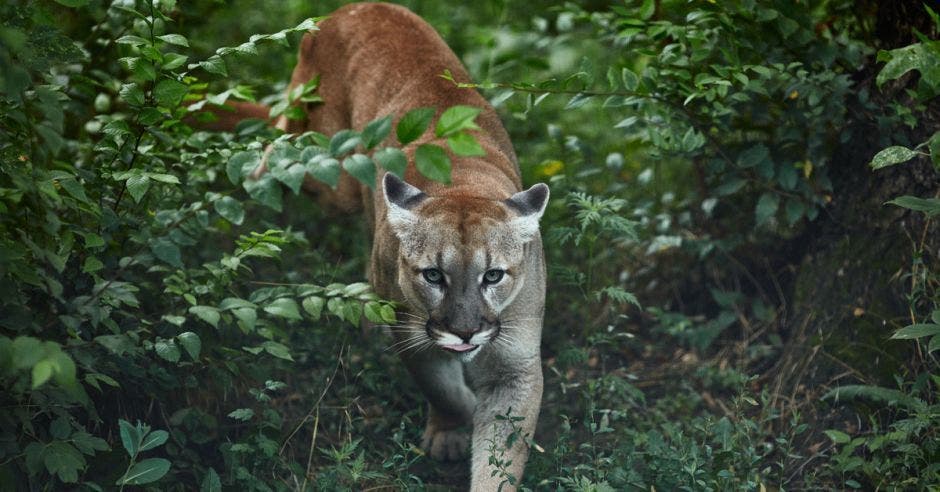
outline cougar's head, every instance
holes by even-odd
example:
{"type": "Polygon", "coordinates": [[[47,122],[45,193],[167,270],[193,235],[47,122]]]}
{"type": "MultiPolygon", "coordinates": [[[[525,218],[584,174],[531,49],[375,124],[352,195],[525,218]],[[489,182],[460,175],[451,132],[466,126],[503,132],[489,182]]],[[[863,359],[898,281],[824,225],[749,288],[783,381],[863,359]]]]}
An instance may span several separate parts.
{"type": "Polygon", "coordinates": [[[525,269],[533,263],[525,261],[529,243],[538,236],[538,223],[547,203],[549,192],[547,185],[538,184],[505,200],[494,200],[464,196],[432,197],[389,173],[383,181],[388,223],[400,242],[398,284],[411,310],[418,318],[404,320],[410,329],[411,347],[436,345],[440,349],[461,354],[467,359],[472,358],[481,346],[498,339],[502,329],[510,329],[514,320],[501,319],[501,315],[525,286],[527,276],[536,274],[525,269]]]}

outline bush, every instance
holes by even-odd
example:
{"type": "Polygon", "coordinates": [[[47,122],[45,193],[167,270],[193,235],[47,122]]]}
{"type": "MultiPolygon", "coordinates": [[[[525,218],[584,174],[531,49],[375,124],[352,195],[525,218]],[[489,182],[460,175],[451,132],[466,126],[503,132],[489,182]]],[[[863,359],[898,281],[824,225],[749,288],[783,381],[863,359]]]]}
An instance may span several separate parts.
{"type": "MultiPolygon", "coordinates": [[[[342,169],[370,185],[379,169],[402,172],[404,154],[380,143],[389,135],[406,144],[414,134],[382,117],[360,131],[285,136],[257,121],[246,121],[233,133],[209,133],[191,128],[193,111],[232,100],[260,100],[287,117],[297,117],[296,102],[317,103],[316,81],[282,95],[296,40],[318,20],[300,3],[211,2],[8,1],[0,9],[0,382],[0,481],[5,489],[157,487],[161,489],[316,490],[448,487],[465,482],[467,466],[431,463],[418,448],[424,404],[382,336],[356,333],[362,319],[380,324],[394,321],[394,304],[376,297],[362,280],[369,239],[363,226],[341,227],[299,193],[306,174],[333,186],[342,169]],[[244,179],[272,144],[271,172],[259,182],[244,179]]],[[[919,193],[892,201],[918,232],[903,278],[907,313],[867,313],[918,345],[893,366],[894,386],[852,366],[862,384],[833,388],[822,401],[795,402],[767,382],[787,363],[788,309],[798,289],[751,269],[769,257],[778,271],[797,268],[798,261],[779,254],[823,230],[847,170],[837,153],[878,129],[877,173],[895,172],[901,162],[940,155],[929,115],[937,96],[937,42],[918,30],[908,47],[876,50],[872,12],[845,1],[816,6],[775,0],[764,2],[628,2],[622,5],[540,4],[421,5],[423,13],[459,52],[508,123],[526,180],[548,180],[554,189],[544,228],[551,281],[544,344],[546,386],[539,435],[521,436],[534,446],[522,487],[563,490],[742,490],[812,487],[897,488],[938,486],[935,351],[940,345],[935,259],[937,198],[919,193]]],[[[417,167],[434,180],[447,181],[451,162],[427,148],[417,167]]],[[[471,124],[435,127],[437,134],[463,143],[471,124]]],[[[407,118],[423,132],[434,112],[419,108],[407,118]]],[[[473,108],[448,108],[452,121],[473,122],[473,108]]]]}

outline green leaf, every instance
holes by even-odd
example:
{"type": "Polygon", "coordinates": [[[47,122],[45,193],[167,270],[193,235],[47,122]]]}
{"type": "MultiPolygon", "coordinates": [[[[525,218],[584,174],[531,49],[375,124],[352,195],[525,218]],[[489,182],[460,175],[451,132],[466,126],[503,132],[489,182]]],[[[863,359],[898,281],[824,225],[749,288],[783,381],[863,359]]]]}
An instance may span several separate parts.
{"type": "Polygon", "coordinates": [[[775,215],[779,206],[779,198],[775,193],[768,192],[761,195],[756,206],[755,213],[757,225],[764,225],[769,219],[775,215]]]}
{"type": "Polygon", "coordinates": [[[321,316],[325,301],[323,298],[315,296],[305,298],[302,302],[302,306],[303,308],[313,320],[318,320],[321,316]]]}
{"type": "Polygon", "coordinates": [[[333,135],[330,141],[329,148],[330,154],[334,157],[339,157],[349,152],[353,151],[356,147],[362,143],[360,136],[355,132],[351,130],[342,130],[333,135]]]}
{"type": "Polygon", "coordinates": [[[181,353],[179,349],[172,340],[159,340],[153,345],[158,356],[170,362],[176,363],[179,361],[181,353]]]}
{"type": "Polygon", "coordinates": [[[226,167],[226,173],[231,183],[236,185],[242,182],[244,178],[252,173],[260,164],[260,154],[256,151],[244,151],[234,154],[228,161],[226,167]]]}
{"type": "MultiPolygon", "coordinates": [[[[148,45],[149,41],[139,36],[133,35],[125,35],[118,38],[114,41],[117,44],[126,44],[132,46],[137,46],[148,45]]],[[[138,60],[137,58],[134,58],[130,61],[132,64],[138,60]]]]}
{"type": "Polygon", "coordinates": [[[935,44],[916,43],[905,47],[888,51],[880,50],[877,56],[877,61],[886,61],[887,63],[877,75],[876,82],[879,88],[886,82],[899,78],[911,70],[918,70],[924,82],[933,86],[937,85],[935,68],[940,64],[940,56],[935,48],[935,44]]]}
{"type": "Polygon", "coordinates": [[[341,167],[339,161],[329,156],[329,154],[317,154],[305,163],[305,171],[316,179],[335,189],[338,183],[341,173],[341,167]]]}
{"type": "Polygon", "coordinates": [[[65,6],[74,8],[81,7],[89,3],[89,0],[54,0],[58,3],[65,6]]]}
{"type": "Polygon", "coordinates": [[[257,319],[257,312],[255,308],[235,308],[232,312],[238,319],[243,329],[249,331],[254,329],[257,319]]]}
{"type": "Polygon", "coordinates": [[[185,64],[188,60],[188,56],[182,55],[178,53],[171,52],[165,53],[164,58],[165,60],[162,65],[162,69],[167,71],[176,69],[180,67],[185,64]]]}
{"type": "Polygon", "coordinates": [[[342,311],[344,319],[352,325],[357,327],[360,326],[360,321],[362,314],[363,308],[360,302],[354,300],[350,300],[343,303],[342,311]]]}
{"type": "Polygon", "coordinates": [[[436,112],[434,108],[428,107],[422,107],[410,111],[403,116],[399,121],[396,128],[396,134],[399,141],[402,146],[406,145],[420,137],[426,130],[436,112]]]}
{"type": "Polygon", "coordinates": [[[263,308],[265,312],[278,317],[294,320],[302,319],[299,313],[298,305],[294,299],[288,298],[278,298],[263,308]]]}
{"type": "Polygon", "coordinates": [[[924,407],[924,402],[903,392],[898,390],[874,386],[864,385],[847,385],[832,389],[821,398],[825,400],[831,399],[837,402],[844,400],[853,400],[859,398],[871,400],[877,403],[886,404],[897,404],[903,407],[914,409],[924,407]]]}
{"type": "Polygon", "coordinates": [[[447,144],[456,155],[469,157],[478,156],[484,156],[487,154],[474,136],[468,133],[458,133],[451,136],[447,139],[447,144]]]}
{"type": "Polygon", "coordinates": [[[174,45],[186,47],[190,47],[188,41],[186,37],[179,34],[166,34],[157,36],[157,38],[174,45]]]}
{"type": "Polygon", "coordinates": [[[103,335],[95,337],[94,341],[106,348],[116,355],[120,356],[128,352],[134,353],[138,346],[126,335],[120,334],[118,335],[103,335]]]}
{"type": "Polygon", "coordinates": [[[936,131],[928,141],[928,148],[933,165],[934,163],[935,168],[940,169],[940,131],[936,131]]]}
{"type": "Polygon", "coordinates": [[[90,256],[85,258],[85,262],[82,266],[82,272],[89,273],[94,273],[104,268],[104,264],[97,258],[90,256]]]}
{"type": "Polygon", "coordinates": [[[378,324],[382,324],[386,322],[382,314],[382,306],[379,302],[373,301],[368,301],[363,307],[363,312],[368,320],[373,323],[378,324]]]}
{"type": "Polygon", "coordinates": [[[71,439],[75,447],[81,452],[86,455],[94,456],[96,451],[106,451],[110,450],[108,443],[103,439],[94,436],[83,431],[72,434],[71,439]]]}
{"type": "Polygon", "coordinates": [[[230,412],[227,416],[236,420],[247,421],[254,417],[254,411],[250,408],[241,408],[230,412]]]}
{"type": "Polygon", "coordinates": [[[929,342],[927,350],[929,354],[940,349],[940,334],[931,338],[929,342]]]}
{"type": "Polygon", "coordinates": [[[628,68],[624,67],[621,71],[621,77],[623,85],[626,90],[631,91],[635,90],[639,82],[639,78],[633,71],[628,68]]]}
{"type": "Polygon", "coordinates": [[[843,432],[836,430],[825,430],[824,433],[836,444],[844,444],[849,443],[851,439],[849,435],[843,432]]]}
{"type": "Polygon", "coordinates": [[[53,376],[57,383],[64,386],[72,385],[75,381],[75,375],[76,371],[75,364],[69,355],[57,349],[55,352],[51,353],[47,360],[51,360],[54,368],[53,376]]]}
{"type": "Polygon", "coordinates": [[[272,172],[276,170],[285,170],[294,163],[300,160],[301,152],[298,148],[294,147],[290,142],[282,141],[274,144],[271,152],[268,158],[267,165],[272,172]]]}
{"type": "Polygon", "coordinates": [[[257,180],[247,180],[243,182],[243,186],[252,198],[256,200],[260,203],[278,212],[282,212],[282,191],[277,181],[270,174],[266,174],[257,180]]]}
{"type": "Polygon", "coordinates": [[[200,488],[200,492],[222,492],[222,487],[220,477],[214,469],[210,467],[207,472],[205,477],[202,482],[200,488]]]}
{"type": "Polygon", "coordinates": [[[177,107],[187,93],[189,89],[187,85],[172,79],[164,79],[158,82],[154,90],[154,97],[159,106],[169,108],[173,108],[177,107]]]}
{"type": "Polygon", "coordinates": [[[805,206],[801,200],[795,198],[791,198],[786,201],[785,212],[788,224],[792,226],[798,222],[803,216],[805,212],[805,206]]]}
{"type": "Polygon", "coordinates": [[[219,310],[230,310],[238,308],[242,308],[246,307],[251,308],[256,308],[257,305],[247,300],[241,298],[233,297],[228,297],[223,300],[219,305],[219,310]]]}
{"type": "Polygon", "coordinates": [[[142,106],[145,102],[145,96],[143,90],[135,83],[130,83],[128,84],[123,84],[119,92],[119,95],[124,101],[133,106],[142,106]]]}
{"type": "Polygon", "coordinates": [[[76,178],[65,175],[61,175],[55,178],[57,181],[66,192],[74,198],[85,203],[91,203],[86,194],[85,193],[84,187],[76,178]]]}
{"type": "Polygon", "coordinates": [[[396,323],[397,319],[396,315],[395,310],[391,305],[387,304],[382,306],[381,311],[381,316],[384,321],[388,324],[392,324],[396,323]]]}
{"type": "MultiPolygon", "coordinates": [[[[224,76],[228,76],[225,62],[219,55],[214,55],[204,61],[195,64],[210,73],[224,76]]],[[[189,68],[195,68],[191,64],[189,68]]]]}
{"type": "Polygon", "coordinates": [[[122,419],[119,419],[119,427],[121,440],[124,447],[130,457],[134,457],[138,454],[141,437],[137,427],[122,419]]]}
{"type": "Polygon", "coordinates": [[[383,141],[390,133],[392,125],[392,120],[391,116],[386,116],[372,121],[362,130],[361,135],[362,144],[368,149],[371,149],[383,141]]]}
{"type": "Polygon", "coordinates": [[[342,165],[345,170],[355,178],[370,188],[374,189],[376,178],[376,170],[375,165],[370,158],[362,154],[357,153],[345,158],[342,165]]]}
{"type": "Polygon", "coordinates": [[[717,196],[725,196],[730,195],[738,191],[746,185],[747,181],[739,178],[733,178],[726,181],[714,189],[714,194],[717,196]]]}
{"type": "Polygon", "coordinates": [[[72,428],[67,417],[60,417],[55,419],[50,426],[50,433],[55,439],[62,440],[68,439],[71,434],[72,428]]]}
{"type": "Polygon", "coordinates": [[[218,214],[230,222],[235,225],[242,225],[245,215],[245,211],[240,201],[237,200],[229,196],[226,196],[214,202],[214,208],[218,214]]]}
{"type": "Polygon", "coordinates": [[[57,475],[60,480],[65,483],[74,483],[78,481],[78,472],[86,468],[87,464],[81,453],[68,443],[60,441],[54,441],[47,446],[42,455],[44,464],[47,470],[50,474],[57,475]]]}
{"type": "Polygon", "coordinates": [[[55,370],[54,363],[48,359],[43,359],[33,365],[31,373],[32,375],[32,388],[34,389],[39,387],[49,380],[52,376],[55,370]]]}
{"type": "Polygon", "coordinates": [[[195,306],[191,306],[188,311],[215,328],[218,328],[218,323],[220,319],[219,309],[211,306],[197,305],[195,306]]]}
{"type": "Polygon", "coordinates": [[[458,105],[449,108],[442,114],[437,123],[434,134],[438,137],[448,137],[464,130],[480,129],[473,121],[480,113],[482,109],[470,106],[458,105]]]}
{"type": "Polygon", "coordinates": [[[916,339],[928,336],[936,335],[940,334],[940,325],[936,324],[928,323],[926,324],[913,324],[897,330],[890,338],[893,339],[916,339]]]}
{"type": "Polygon", "coordinates": [[[768,148],[763,144],[757,144],[740,153],[737,162],[739,167],[744,168],[748,168],[756,166],[769,160],[770,156],[768,148]]]}
{"type": "Polygon", "coordinates": [[[264,351],[275,357],[290,361],[293,361],[288,348],[282,344],[272,341],[266,341],[261,345],[264,351]]]}
{"type": "Polygon", "coordinates": [[[352,298],[357,297],[361,295],[370,291],[371,287],[368,283],[364,282],[357,282],[348,285],[344,287],[342,292],[343,296],[352,298]]]}
{"type": "Polygon", "coordinates": [[[926,199],[910,196],[902,196],[885,203],[912,210],[926,213],[929,218],[940,213],[940,199],[934,198],[926,199]]]}
{"type": "Polygon", "coordinates": [[[430,179],[447,184],[451,183],[451,162],[445,151],[442,147],[431,144],[422,144],[417,149],[415,153],[415,164],[418,171],[423,175],[430,179]]]}
{"type": "Polygon", "coordinates": [[[307,168],[302,164],[297,163],[289,165],[291,167],[274,167],[270,169],[271,175],[290,189],[295,195],[300,193],[300,187],[304,185],[304,180],[307,176],[307,168]]]}
{"type": "Polygon", "coordinates": [[[179,178],[175,175],[163,173],[149,173],[149,172],[145,174],[155,181],[164,183],[169,184],[180,184],[179,178]]]}
{"type": "Polygon", "coordinates": [[[176,338],[189,355],[194,361],[198,360],[201,350],[201,340],[197,334],[192,332],[187,331],[176,336],[176,338]]]}
{"type": "Polygon", "coordinates": [[[886,167],[905,162],[917,156],[918,152],[912,150],[902,146],[892,146],[882,150],[875,155],[869,165],[873,170],[877,170],[886,167]]]}
{"type": "Polygon", "coordinates": [[[151,240],[150,244],[150,248],[156,258],[178,268],[182,268],[181,253],[179,247],[168,238],[164,237],[151,240]]]}
{"type": "Polygon", "coordinates": [[[116,485],[137,485],[151,483],[160,479],[168,472],[171,465],[170,461],[162,458],[148,458],[136,464],[130,468],[124,476],[117,481],[116,485]]]}
{"type": "Polygon", "coordinates": [[[392,147],[386,147],[376,151],[371,158],[385,170],[401,178],[404,178],[404,174],[407,167],[407,159],[405,154],[400,149],[392,147]]]}
{"type": "Polygon", "coordinates": [[[135,203],[139,203],[143,196],[148,190],[150,186],[150,177],[143,174],[133,174],[126,179],[126,186],[127,190],[130,194],[135,202],[135,203]]]}
{"type": "Polygon", "coordinates": [[[146,435],[142,440],[140,447],[140,452],[141,452],[153,449],[162,445],[167,441],[168,437],[167,431],[161,430],[155,430],[146,435]]]}
{"type": "Polygon", "coordinates": [[[43,344],[37,338],[21,336],[16,338],[13,342],[11,349],[13,360],[13,366],[17,369],[24,369],[31,368],[43,358],[44,352],[43,344]]]}

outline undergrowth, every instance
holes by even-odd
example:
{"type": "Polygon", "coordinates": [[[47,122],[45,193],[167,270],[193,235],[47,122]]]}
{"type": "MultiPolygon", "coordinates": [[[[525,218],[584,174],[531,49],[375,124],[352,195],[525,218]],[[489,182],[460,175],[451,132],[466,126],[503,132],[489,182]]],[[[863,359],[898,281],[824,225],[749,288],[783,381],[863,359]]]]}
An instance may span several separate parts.
{"type": "MultiPolygon", "coordinates": [[[[940,346],[940,273],[936,270],[938,196],[898,196],[887,205],[910,232],[903,268],[892,281],[907,312],[858,312],[838,333],[875,318],[879,340],[901,354],[888,381],[830,355],[843,373],[807,379],[823,398],[803,402],[774,385],[796,338],[790,306],[797,290],[785,272],[801,260],[759,262],[814,234],[835,200],[836,151],[858,139],[859,120],[881,130],[873,173],[909,160],[935,177],[940,145],[928,118],[940,88],[937,28],[913,30],[914,44],[877,51],[872,12],[840,0],[814,6],[781,0],[694,3],[637,1],[609,6],[538,3],[526,9],[497,0],[474,6],[415,3],[460,54],[512,132],[526,182],[547,181],[553,189],[543,231],[551,279],[543,345],[545,390],[537,435],[510,434],[531,446],[525,477],[505,476],[505,484],[532,490],[671,490],[930,489],[940,486],[940,379],[935,352],[940,346]]],[[[363,279],[370,244],[364,223],[328,216],[299,191],[305,175],[334,186],[342,168],[368,185],[382,169],[401,173],[405,156],[394,147],[413,141],[439,110],[454,124],[433,128],[458,154],[478,152],[470,135],[474,108],[419,109],[394,130],[388,118],[332,135],[285,136],[259,122],[244,122],[234,134],[197,131],[190,126],[193,109],[239,99],[265,101],[275,113],[297,118],[297,103],[317,104],[316,81],[282,95],[298,37],[331,9],[293,3],[62,0],[6,2],[0,9],[0,449],[0,488],[15,490],[372,490],[460,488],[469,478],[466,463],[434,463],[418,448],[427,408],[378,326],[394,320],[394,304],[373,295],[363,279]],[[272,173],[258,182],[244,179],[273,143],[272,173]]],[[[447,180],[451,161],[432,148],[418,167],[431,179],[447,180]]],[[[493,443],[490,460],[504,470],[503,443],[493,443]]],[[[823,341],[813,339],[796,350],[825,351],[823,341]]]]}

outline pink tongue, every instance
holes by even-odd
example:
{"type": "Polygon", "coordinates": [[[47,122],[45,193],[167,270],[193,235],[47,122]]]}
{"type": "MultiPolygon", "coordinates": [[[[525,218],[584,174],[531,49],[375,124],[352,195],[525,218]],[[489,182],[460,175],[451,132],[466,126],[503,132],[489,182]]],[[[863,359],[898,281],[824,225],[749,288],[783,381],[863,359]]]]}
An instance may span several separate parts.
{"type": "Polygon", "coordinates": [[[463,352],[471,350],[477,347],[476,345],[468,344],[457,344],[453,345],[447,345],[443,346],[445,349],[458,352],[463,352]]]}

